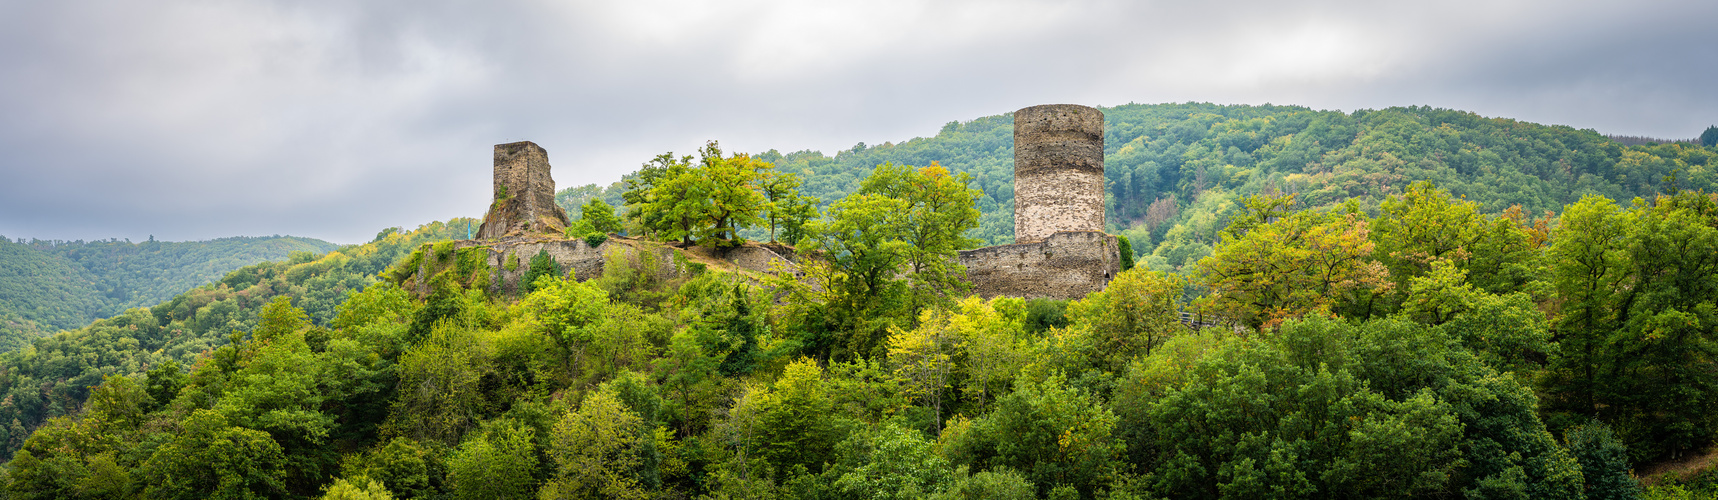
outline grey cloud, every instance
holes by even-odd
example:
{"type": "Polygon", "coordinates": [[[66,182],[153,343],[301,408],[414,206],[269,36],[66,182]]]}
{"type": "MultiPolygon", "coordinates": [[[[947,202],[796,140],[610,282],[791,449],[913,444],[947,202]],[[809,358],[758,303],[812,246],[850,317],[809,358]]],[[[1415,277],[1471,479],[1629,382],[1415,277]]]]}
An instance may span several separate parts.
{"type": "Polygon", "coordinates": [[[1329,110],[1423,104],[1616,133],[1687,138],[1718,117],[1713,31],[1704,27],[1718,6],[1695,1],[1619,4],[1596,2],[866,2],[811,4],[800,2],[263,2],[233,3],[81,1],[0,4],[0,134],[0,233],[11,237],[199,239],[244,234],[298,234],[345,242],[363,241],[382,227],[479,214],[486,204],[490,144],[530,139],[548,148],[561,186],[611,182],[658,152],[691,150],[711,138],[736,151],[836,149],[932,134],[943,124],[1051,101],[1105,105],[1179,101],[1298,104],[1329,110]]]}

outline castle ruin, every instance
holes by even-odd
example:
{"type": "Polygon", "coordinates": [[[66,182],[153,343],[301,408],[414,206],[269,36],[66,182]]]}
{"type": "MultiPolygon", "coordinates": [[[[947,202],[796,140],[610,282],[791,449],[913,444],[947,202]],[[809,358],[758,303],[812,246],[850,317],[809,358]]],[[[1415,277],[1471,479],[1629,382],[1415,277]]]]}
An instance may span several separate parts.
{"type": "Polygon", "coordinates": [[[529,141],[495,145],[494,150],[494,168],[493,201],[477,234],[477,239],[496,239],[508,236],[543,234],[561,235],[570,222],[566,214],[555,202],[555,184],[551,176],[546,150],[529,141]]]}
{"type": "Polygon", "coordinates": [[[1015,162],[1015,244],[960,251],[960,259],[975,293],[984,297],[1007,296],[1029,298],[1075,299],[1100,290],[1121,270],[1118,239],[1103,232],[1104,212],[1103,115],[1100,110],[1085,106],[1061,104],[1026,107],[1014,112],[1015,162]]]}
{"type": "MultiPolygon", "coordinates": [[[[1103,289],[1120,270],[1118,238],[1104,233],[1103,113],[1095,108],[1076,105],[1040,105],[1015,111],[1015,199],[1016,243],[958,252],[973,292],[984,297],[1077,299],[1103,289]]],[[[797,268],[792,249],[750,245],[729,249],[675,249],[628,238],[610,238],[596,245],[562,236],[570,220],[554,200],[554,186],[545,150],[529,141],[494,146],[494,200],[475,239],[428,245],[414,287],[420,295],[429,293],[428,276],[451,269],[463,269],[462,281],[489,286],[500,293],[518,293],[528,266],[522,265],[540,252],[547,254],[581,282],[598,276],[612,251],[635,256],[650,254],[657,263],[673,266],[679,252],[705,254],[700,259],[758,272],[797,268]]]]}
{"type": "Polygon", "coordinates": [[[1100,110],[1085,106],[1061,104],[1032,106],[1014,112],[1015,168],[1015,236],[1017,244],[1041,241],[1059,231],[1104,231],[1104,116],[1100,110]]]}

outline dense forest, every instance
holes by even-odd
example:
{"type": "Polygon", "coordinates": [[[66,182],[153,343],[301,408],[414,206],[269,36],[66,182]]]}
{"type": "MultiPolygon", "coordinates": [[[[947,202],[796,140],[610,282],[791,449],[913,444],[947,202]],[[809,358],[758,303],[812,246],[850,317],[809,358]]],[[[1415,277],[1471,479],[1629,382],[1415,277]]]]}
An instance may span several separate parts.
{"type": "Polygon", "coordinates": [[[952,124],[936,137],[837,153],[728,154],[712,143],[694,156],[661,155],[615,186],[567,189],[560,198],[580,220],[567,235],[598,239],[616,231],[666,245],[734,245],[744,239],[793,241],[805,257],[796,273],[754,274],[616,252],[597,279],[573,281],[547,257],[519,263],[538,276],[521,296],[491,293],[482,264],[438,242],[464,236],[446,223],[384,232],[369,244],[243,268],[212,284],[0,356],[0,421],[8,421],[4,492],[18,498],[1453,498],[1700,498],[1718,495],[1718,472],[1703,463],[1718,433],[1718,206],[1709,169],[1718,149],[1678,144],[1621,147],[1594,133],[1415,108],[1344,114],[1285,107],[1174,105],[1110,108],[1111,229],[1134,241],[1139,260],[1102,291],[1073,301],[967,297],[953,255],[958,249],[1007,241],[1007,116],[952,124]]]}
{"type": "Polygon", "coordinates": [[[152,239],[141,244],[118,240],[84,241],[15,241],[0,235],[0,352],[18,349],[33,339],[56,331],[81,327],[96,319],[114,316],[128,309],[155,305],[189,289],[218,280],[234,269],[259,262],[285,260],[292,252],[324,253],[337,246],[317,239],[293,237],[238,237],[192,242],[163,242],[152,239]]]}
{"type": "MultiPolygon", "coordinates": [[[[1325,207],[1352,200],[1368,211],[1414,182],[1428,180],[1494,214],[1517,204],[1529,215],[1555,211],[1592,193],[1620,201],[1657,194],[1674,172],[1679,188],[1714,190],[1718,181],[1712,144],[1718,143],[1718,126],[1701,135],[1707,147],[1685,142],[1625,147],[1594,131],[1483,117],[1463,111],[1415,107],[1339,112],[1292,106],[1258,106],[1187,103],[1100,108],[1106,115],[1106,173],[1110,232],[1129,236],[1141,258],[1156,255],[1177,267],[1208,253],[1233,205],[1245,197],[1263,193],[1294,193],[1305,207],[1325,207]]],[[[822,208],[854,191],[873,167],[885,163],[926,166],[934,162],[956,173],[969,174],[980,195],[981,224],[967,235],[987,245],[1013,243],[1013,176],[1012,115],[1005,114],[946,124],[935,136],[879,145],[860,144],[830,156],[812,150],[783,154],[773,150],[751,156],[799,178],[799,192],[818,200],[822,208]]],[[[580,204],[593,197],[620,208],[627,180],[607,186],[588,185],[562,190],[556,198],[576,220],[580,204]]],[[[761,228],[744,233],[752,239],[769,239],[761,228]]]]}
{"type": "Polygon", "coordinates": [[[23,348],[0,355],[0,426],[0,451],[7,457],[22,444],[30,430],[49,418],[76,413],[84,404],[91,388],[111,374],[140,374],[145,369],[162,366],[191,366],[211,349],[227,343],[233,334],[252,330],[258,321],[256,311],[273,297],[292,297],[299,306],[311,312],[314,323],[327,325],[348,291],[356,291],[376,281],[375,275],[423,242],[451,239],[465,235],[463,219],[456,228],[444,223],[429,224],[407,234],[396,229],[385,230],[372,242],[319,255],[296,251],[287,259],[245,266],[221,276],[220,280],[191,289],[146,308],[133,308],[111,318],[97,320],[81,328],[35,340],[23,348]]]}

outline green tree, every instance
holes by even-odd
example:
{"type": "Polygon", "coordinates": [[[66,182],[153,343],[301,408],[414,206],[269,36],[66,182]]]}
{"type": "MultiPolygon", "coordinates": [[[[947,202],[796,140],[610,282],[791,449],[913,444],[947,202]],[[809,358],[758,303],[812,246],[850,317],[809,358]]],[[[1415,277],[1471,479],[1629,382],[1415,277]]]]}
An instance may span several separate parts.
{"type": "Polygon", "coordinates": [[[743,476],[767,474],[782,480],[800,473],[822,473],[826,460],[843,437],[844,423],[833,417],[833,402],[825,386],[823,370],[811,359],[801,359],[790,364],[772,386],[767,388],[753,387],[734,405],[728,425],[729,438],[737,450],[736,463],[748,468],[750,459],[761,460],[766,468],[743,476]]]}
{"type": "Polygon", "coordinates": [[[825,305],[825,321],[831,322],[842,338],[837,340],[836,350],[844,359],[872,354],[889,325],[895,323],[905,308],[906,283],[895,278],[905,264],[908,243],[902,240],[903,214],[908,210],[905,200],[867,193],[856,193],[831,205],[824,219],[813,224],[812,232],[818,236],[811,249],[823,251],[828,260],[803,267],[812,290],[819,290],[825,305]]]}
{"type": "Polygon", "coordinates": [[[833,488],[846,498],[908,499],[922,498],[953,480],[954,471],[946,459],[936,453],[934,444],[917,431],[890,424],[879,427],[855,432],[837,446],[835,452],[837,458],[825,476],[833,478],[833,488]]]}
{"type": "Polygon", "coordinates": [[[658,235],[658,231],[670,224],[666,219],[669,214],[661,210],[660,200],[653,198],[659,183],[671,176],[677,176],[686,169],[690,167],[693,157],[689,155],[677,158],[670,152],[662,154],[643,164],[639,170],[623,179],[627,189],[620,195],[626,207],[625,219],[636,228],[636,233],[658,235]]]}
{"type": "Polygon", "coordinates": [[[1630,473],[1630,461],[1625,447],[1603,423],[1592,422],[1571,428],[1565,434],[1567,445],[1571,453],[1580,464],[1585,484],[1586,497],[1593,500],[1630,499],[1637,498],[1640,493],[1639,483],[1630,473]]]}
{"type": "Polygon", "coordinates": [[[231,426],[223,416],[212,410],[197,410],[184,420],[181,430],[152,454],[139,468],[146,486],[144,495],[153,498],[278,498],[287,495],[284,482],[286,457],[281,448],[266,432],[231,426]]]}
{"type": "Polygon", "coordinates": [[[1098,368],[1117,374],[1121,373],[1136,356],[1149,356],[1154,349],[1173,336],[1184,333],[1187,329],[1180,321],[1180,301],[1185,284],[1181,277],[1141,268],[1122,272],[1101,291],[1090,294],[1086,298],[1068,303],[1067,315],[1072,323],[1070,328],[1092,338],[1091,349],[1098,368]]]}
{"type": "Polygon", "coordinates": [[[636,474],[641,463],[639,450],[652,436],[639,434],[643,426],[639,416],[629,410],[611,392],[599,391],[587,396],[576,412],[569,412],[555,426],[552,432],[551,451],[557,470],[555,477],[539,491],[539,498],[560,499],[605,498],[646,498],[647,494],[636,474]]]}
{"type": "Polygon", "coordinates": [[[943,452],[953,464],[970,466],[975,470],[1020,470],[1044,495],[1054,486],[1072,486],[1088,497],[1100,486],[1107,485],[1119,469],[1119,458],[1125,447],[1111,438],[1118,418],[1094,398],[1066,385],[1058,375],[1041,382],[1022,380],[1014,391],[996,401],[993,411],[970,421],[961,419],[951,423],[942,434],[943,452]]]}
{"type": "Polygon", "coordinates": [[[704,226],[697,234],[701,240],[725,240],[732,243],[739,243],[739,230],[764,222],[762,217],[768,210],[768,200],[760,190],[760,185],[773,165],[740,153],[724,159],[715,142],[711,141],[702,152],[704,163],[700,172],[710,184],[711,202],[704,226]]]}
{"type": "Polygon", "coordinates": [[[1718,279],[1718,208],[1705,193],[1685,191],[1673,196],[1661,196],[1649,203],[1643,200],[1627,211],[1604,198],[1591,197],[1569,207],[1552,238],[1548,257],[1552,278],[1561,306],[1551,324],[1562,349],[1542,379],[1548,413],[1572,423],[1595,418],[1612,426],[1637,460],[1673,456],[1713,441],[1718,425],[1713,394],[1718,394],[1718,378],[1712,376],[1713,359],[1718,355],[1718,314],[1718,279]]]}
{"type": "Polygon", "coordinates": [[[1580,498],[1580,473],[1573,459],[1559,447],[1536,415],[1534,394],[1511,377],[1502,377],[1437,329],[1395,319],[1356,324],[1314,317],[1284,323],[1277,331],[1257,339],[1227,337],[1216,342],[1199,336],[1180,337],[1131,370],[1118,385],[1115,406],[1135,470],[1154,471],[1150,481],[1154,493],[1188,498],[1247,497],[1300,498],[1441,496],[1459,494],[1524,498],[1580,498]]]}
{"type": "Polygon", "coordinates": [[[359,478],[377,483],[391,494],[396,493],[403,498],[425,498],[435,492],[431,478],[433,470],[439,468],[435,457],[416,441],[402,437],[396,437],[360,455],[349,456],[343,465],[343,475],[357,483],[359,478]]]}
{"type": "Polygon", "coordinates": [[[768,173],[760,184],[761,192],[767,201],[767,217],[770,233],[770,241],[776,241],[778,225],[782,231],[781,236],[788,244],[795,244],[806,236],[806,224],[817,216],[817,199],[800,193],[801,180],[799,176],[789,173],[768,173]]]}
{"type": "Polygon", "coordinates": [[[391,500],[395,497],[381,483],[365,477],[359,477],[354,479],[338,478],[325,489],[323,494],[320,498],[324,500],[391,500]]]}
{"type": "Polygon", "coordinates": [[[539,288],[521,301],[521,305],[536,318],[542,333],[552,339],[559,352],[564,380],[568,381],[575,380],[583,374],[586,352],[599,336],[598,328],[605,313],[608,300],[606,292],[590,284],[568,279],[544,279],[539,282],[539,288]]]}
{"type": "Polygon", "coordinates": [[[902,215],[899,238],[908,245],[903,249],[913,288],[941,295],[958,293],[967,289],[961,275],[965,271],[958,263],[958,250],[975,247],[978,241],[967,236],[967,232],[977,227],[980,214],[974,205],[979,192],[968,187],[972,182],[971,175],[952,174],[945,168],[932,161],[931,166],[915,169],[909,166],[879,165],[860,186],[859,193],[873,193],[904,201],[907,209],[902,215]]]}
{"type": "Polygon", "coordinates": [[[954,368],[953,356],[962,340],[949,318],[949,312],[931,309],[923,313],[918,327],[911,330],[894,329],[888,340],[888,360],[904,394],[931,409],[931,432],[939,432],[942,426],[944,394],[948,387],[954,368]]]}
{"type": "Polygon", "coordinates": [[[666,240],[678,240],[685,244],[691,244],[706,215],[711,211],[712,192],[715,187],[707,176],[703,175],[687,161],[667,163],[635,210],[635,218],[639,220],[645,232],[666,240]]]}
{"type": "Polygon", "coordinates": [[[592,198],[581,206],[581,215],[580,220],[587,221],[593,230],[603,234],[617,233],[623,230],[620,218],[616,215],[614,207],[599,198],[592,198]]]}
{"type": "Polygon", "coordinates": [[[812,269],[809,277],[831,293],[825,296],[834,301],[829,308],[842,316],[835,319],[836,327],[845,337],[839,347],[844,355],[867,355],[880,346],[889,324],[911,322],[920,310],[964,292],[963,268],[958,264],[958,250],[977,244],[964,233],[977,226],[978,211],[973,207],[977,192],[967,187],[970,177],[952,175],[938,165],[918,169],[890,164],[878,165],[857,191],[832,205],[823,220],[813,224],[811,232],[817,235],[811,249],[822,252],[829,266],[828,272],[812,269]]]}
{"type": "Polygon", "coordinates": [[[668,240],[680,240],[683,244],[724,241],[737,245],[739,230],[762,223],[769,204],[760,187],[773,165],[742,154],[725,157],[715,140],[699,150],[699,164],[692,164],[689,156],[677,161],[669,155],[661,155],[648,167],[649,185],[637,185],[628,199],[630,217],[638,221],[646,232],[668,240]]]}
{"type": "Polygon", "coordinates": [[[1700,134],[1699,141],[1702,146],[1709,147],[1718,146],[1718,126],[1710,126],[1700,134]]]}
{"type": "Polygon", "coordinates": [[[447,479],[450,497],[458,499],[520,499],[533,497],[534,473],[538,467],[534,428],[501,418],[488,424],[483,432],[475,433],[458,447],[449,457],[447,479]]]}
{"type": "Polygon", "coordinates": [[[1351,301],[1373,290],[1390,288],[1389,271],[1372,257],[1375,244],[1369,240],[1369,223],[1357,214],[1302,210],[1276,218],[1274,208],[1267,207],[1238,217],[1247,222],[1229,228],[1248,227],[1244,233],[1227,232],[1213,255],[1200,261],[1198,272],[1201,280],[1211,290],[1203,300],[1202,307],[1223,319],[1253,328],[1270,328],[1288,319],[1314,313],[1329,314],[1346,301],[1351,301]]]}

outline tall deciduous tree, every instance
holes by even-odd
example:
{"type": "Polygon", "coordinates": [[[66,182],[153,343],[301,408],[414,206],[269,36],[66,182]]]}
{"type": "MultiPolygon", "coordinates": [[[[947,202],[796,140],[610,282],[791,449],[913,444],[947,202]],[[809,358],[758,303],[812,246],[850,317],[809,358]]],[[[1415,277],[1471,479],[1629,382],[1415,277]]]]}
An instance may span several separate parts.
{"type": "Polygon", "coordinates": [[[805,225],[817,216],[817,198],[802,195],[799,190],[802,182],[799,176],[791,173],[773,172],[765,176],[761,186],[762,193],[767,200],[767,218],[770,230],[770,240],[776,242],[778,226],[781,230],[781,236],[787,243],[794,244],[806,236],[805,225]]]}
{"type": "Polygon", "coordinates": [[[694,165],[687,156],[677,160],[670,154],[661,155],[647,166],[648,176],[641,172],[639,179],[625,196],[629,206],[629,216],[646,232],[668,240],[679,240],[683,243],[729,241],[736,242],[739,230],[762,223],[768,200],[761,191],[761,184],[774,165],[742,154],[725,157],[718,144],[712,140],[700,149],[700,161],[694,165]]]}
{"type": "Polygon", "coordinates": [[[1071,328],[1090,335],[1094,358],[1101,360],[1100,368],[1119,375],[1136,356],[1147,356],[1171,337],[1185,332],[1186,327],[1180,323],[1179,305],[1185,284],[1179,276],[1138,268],[1121,273],[1102,290],[1068,305],[1067,315],[1072,321],[1071,328]]]}
{"type": "Polygon", "coordinates": [[[635,472],[640,461],[639,448],[650,439],[650,435],[641,435],[640,417],[629,410],[611,392],[599,391],[587,396],[577,411],[566,414],[555,426],[552,432],[551,453],[557,468],[556,476],[539,493],[539,498],[556,499],[612,498],[621,499],[640,499],[648,497],[635,472]]]}
{"type": "Polygon", "coordinates": [[[967,187],[967,175],[953,176],[937,165],[920,169],[886,163],[877,167],[856,192],[832,205],[824,220],[813,225],[813,249],[822,251],[833,269],[826,287],[833,290],[842,310],[852,313],[839,327],[849,333],[843,350],[851,354],[869,354],[880,345],[885,328],[894,321],[911,322],[923,307],[966,289],[958,259],[958,250],[977,244],[964,233],[977,226],[978,211],[973,207],[978,192],[967,187]]]}
{"type": "Polygon", "coordinates": [[[1200,261],[1198,274],[1212,292],[1203,300],[1205,308],[1223,318],[1252,328],[1271,327],[1285,320],[1313,313],[1330,313],[1340,302],[1356,298],[1361,293],[1390,287],[1388,269],[1372,258],[1375,244],[1369,238],[1369,221],[1354,212],[1322,212],[1307,210],[1282,214],[1282,203],[1266,200],[1249,201],[1250,211],[1237,217],[1213,255],[1200,261]]]}
{"type": "Polygon", "coordinates": [[[618,233],[623,229],[619,217],[615,215],[614,207],[599,198],[592,198],[581,206],[581,216],[580,220],[587,221],[592,230],[605,234],[612,233],[618,233]]]}
{"type": "Polygon", "coordinates": [[[1718,255],[1718,204],[1705,193],[1688,191],[1639,201],[1627,211],[1606,199],[1591,197],[1569,207],[1552,238],[1548,260],[1561,307],[1552,321],[1563,350],[1543,379],[1548,411],[1577,420],[1595,417],[1611,426],[1639,459],[1674,457],[1718,439],[1718,340],[1718,255]]]}

